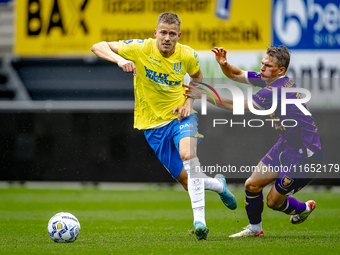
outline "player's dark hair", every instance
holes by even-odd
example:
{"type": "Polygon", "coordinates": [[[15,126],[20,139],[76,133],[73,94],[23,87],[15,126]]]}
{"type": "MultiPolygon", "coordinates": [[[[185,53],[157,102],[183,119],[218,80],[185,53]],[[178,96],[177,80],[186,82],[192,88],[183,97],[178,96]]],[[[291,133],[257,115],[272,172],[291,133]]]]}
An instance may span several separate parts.
{"type": "Polygon", "coordinates": [[[290,63],[290,53],[287,48],[283,45],[279,45],[281,46],[270,46],[267,50],[266,54],[267,54],[272,57],[276,57],[277,59],[278,68],[279,67],[285,67],[287,72],[288,67],[290,63]]]}
{"type": "Polygon", "coordinates": [[[178,30],[180,30],[181,21],[177,14],[168,12],[169,13],[162,13],[158,16],[157,25],[157,29],[160,23],[175,24],[178,26],[178,30]]]}

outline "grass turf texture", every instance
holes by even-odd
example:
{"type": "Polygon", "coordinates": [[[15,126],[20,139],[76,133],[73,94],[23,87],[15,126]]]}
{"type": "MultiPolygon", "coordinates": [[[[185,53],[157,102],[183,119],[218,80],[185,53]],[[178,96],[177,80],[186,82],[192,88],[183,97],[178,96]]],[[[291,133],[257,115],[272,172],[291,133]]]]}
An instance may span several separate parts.
{"type": "Polygon", "coordinates": [[[235,212],[224,207],[217,194],[210,192],[206,192],[206,218],[210,232],[206,241],[198,242],[192,234],[193,226],[193,217],[188,195],[185,191],[180,191],[169,189],[157,189],[138,191],[106,191],[94,189],[70,190],[35,190],[19,188],[0,189],[0,254],[135,254],[292,254],[339,254],[340,248],[340,193],[333,193],[329,191],[299,192],[295,197],[304,201],[314,199],[318,205],[307,221],[299,225],[292,225],[289,221],[289,216],[271,210],[265,206],[263,217],[264,238],[242,238],[232,239],[227,237],[243,229],[248,223],[244,206],[244,190],[233,190],[238,202],[238,208],[235,212]],[[54,214],[62,211],[70,212],[78,218],[81,224],[81,230],[79,238],[73,243],[54,243],[49,237],[47,231],[47,223],[54,214]]]}

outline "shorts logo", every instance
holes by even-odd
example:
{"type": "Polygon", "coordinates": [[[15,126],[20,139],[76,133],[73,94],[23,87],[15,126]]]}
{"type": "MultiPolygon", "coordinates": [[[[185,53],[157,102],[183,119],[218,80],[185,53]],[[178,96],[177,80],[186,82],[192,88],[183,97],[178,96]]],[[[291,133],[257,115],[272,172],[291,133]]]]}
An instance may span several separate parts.
{"type": "Polygon", "coordinates": [[[294,179],[291,178],[286,175],[282,178],[281,183],[281,184],[283,188],[287,188],[293,184],[294,180],[294,179]]]}
{"type": "Polygon", "coordinates": [[[180,128],[180,129],[187,128],[185,127],[189,128],[193,128],[193,125],[192,124],[188,125],[190,124],[183,124],[185,125],[181,125],[180,128]]]}

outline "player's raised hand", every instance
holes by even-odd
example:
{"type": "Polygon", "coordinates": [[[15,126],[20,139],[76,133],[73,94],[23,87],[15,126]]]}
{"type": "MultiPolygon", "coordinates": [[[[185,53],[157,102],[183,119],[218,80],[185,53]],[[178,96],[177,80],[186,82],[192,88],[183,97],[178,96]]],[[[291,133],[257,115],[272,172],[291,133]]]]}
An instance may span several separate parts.
{"type": "Polygon", "coordinates": [[[190,107],[183,106],[181,107],[177,107],[172,110],[172,112],[174,115],[177,111],[178,113],[178,122],[181,123],[183,119],[184,119],[190,116],[191,112],[191,111],[190,107]]]}
{"type": "Polygon", "coordinates": [[[215,54],[216,61],[221,65],[223,65],[227,64],[227,51],[221,47],[214,47],[214,49],[212,49],[212,52],[216,53],[215,54]]]}
{"type": "Polygon", "coordinates": [[[192,82],[194,83],[190,83],[190,85],[183,85],[184,87],[189,88],[184,95],[185,96],[194,99],[201,99],[202,95],[203,94],[207,94],[201,88],[201,87],[198,83],[192,82]]]}
{"type": "Polygon", "coordinates": [[[118,62],[117,63],[119,67],[123,69],[123,71],[128,73],[132,72],[135,77],[136,75],[136,68],[134,62],[127,60],[123,59],[118,62]]]}

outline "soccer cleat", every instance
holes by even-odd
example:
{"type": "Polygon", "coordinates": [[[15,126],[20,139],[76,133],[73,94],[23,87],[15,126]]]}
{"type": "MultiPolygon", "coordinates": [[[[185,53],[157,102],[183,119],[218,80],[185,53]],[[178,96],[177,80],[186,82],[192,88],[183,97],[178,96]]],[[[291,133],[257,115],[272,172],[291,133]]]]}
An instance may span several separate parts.
{"type": "Polygon", "coordinates": [[[264,236],[263,230],[260,230],[262,231],[258,233],[254,233],[251,229],[250,231],[250,225],[248,225],[248,226],[244,228],[244,230],[240,232],[233,235],[228,236],[231,237],[260,237],[264,236]]]}
{"type": "Polygon", "coordinates": [[[299,214],[292,215],[290,219],[290,222],[293,224],[299,224],[305,221],[308,217],[313,211],[315,209],[316,205],[315,201],[311,200],[307,201],[306,204],[308,204],[310,208],[310,211],[308,212],[303,212],[299,214]]]}
{"type": "Polygon", "coordinates": [[[221,174],[218,174],[214,177],[217,179],[223,184],[223,192],[221,193],[217,193],[219,194],[221,199],[225,206],[227,206],[229,209],[234,210],[237,208],[237,202],[234,195],[230,192],[227,186],[225,177],[221,174]]]}
{"type": "Polygon", "coordinates": [[[203,223],[199,221],[195,221],[194,226],[194,230],[195,228],[194,232],[198,241],[202,240],[206,240],[207,236],[209,232],[209,230],[203,223]]]}

